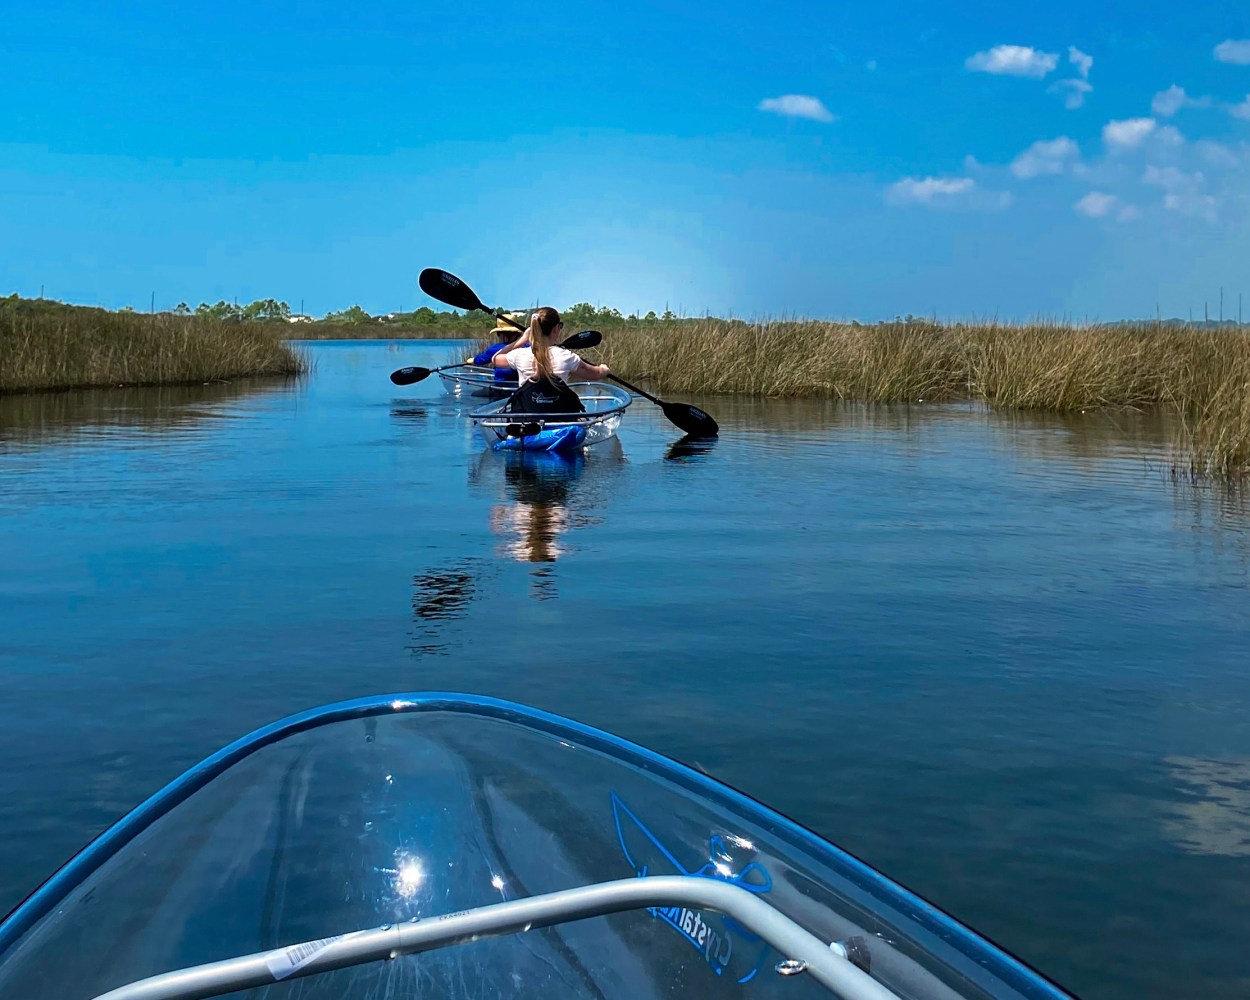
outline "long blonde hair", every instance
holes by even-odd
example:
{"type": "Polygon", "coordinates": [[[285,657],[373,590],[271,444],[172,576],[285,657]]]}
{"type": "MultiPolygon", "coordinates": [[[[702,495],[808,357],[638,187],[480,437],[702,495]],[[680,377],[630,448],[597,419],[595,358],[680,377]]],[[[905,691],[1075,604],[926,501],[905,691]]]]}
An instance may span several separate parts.
{"type": "Polygon", "coordinates": [[[551,307],[541,307],[531,315],[529,329],[532,353],[534,360],[536,379],[552,379],[553,371],[549,350],[550,344],[549,339],[561,321],[558,311],[551,307]]]}

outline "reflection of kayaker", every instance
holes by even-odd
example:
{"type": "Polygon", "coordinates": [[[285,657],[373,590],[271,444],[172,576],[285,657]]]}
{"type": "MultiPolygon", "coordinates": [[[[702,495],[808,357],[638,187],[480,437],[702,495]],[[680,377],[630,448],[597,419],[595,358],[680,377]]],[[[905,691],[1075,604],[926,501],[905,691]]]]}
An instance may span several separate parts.
{"type": "Polygon", "coordinates": [[[559,542],[559,537],[570,525],[568,498],[571,482],[579,473],[585,461],[580,455],[539,454],[518,457],[509,463],[505,471],[511,502],[494,505],[491,510],[490,525],[492,532],[507,538],[500,548],[500,554],[521,562],[541,563],[555,561],[567,551],[559,542]]]}
{"type": "Polygon", "coordinates": [[[566,552],[558,542],[559,534],[568,527],[568,513],[565,507],[554,505],[518,503],[514,505],[498,505],[492,508],[490,516],[491,529],[497,534],[512,536],[501,547],[501,554],[522,562],[553,562],[566,552]]]}

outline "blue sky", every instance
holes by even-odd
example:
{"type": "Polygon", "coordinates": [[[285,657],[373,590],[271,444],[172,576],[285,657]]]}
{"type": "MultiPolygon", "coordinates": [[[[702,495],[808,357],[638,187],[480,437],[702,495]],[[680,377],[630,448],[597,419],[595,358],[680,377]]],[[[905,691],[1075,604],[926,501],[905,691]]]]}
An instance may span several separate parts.
{"type": "Polygon", "coordinates": [[[1119,317],[1214,311],[1223,285],[1227,316],[1244,290],[1250,315],[1250,7],[1226,3],[1140,5],[1059,0],[1048,4],[585,3],[546,5],[143,4],[9,1],[0,38],[0,291],[116,306],[271,296],[316,314],[358,303],[374,313],[427,305],[414,280],[424,265],[455,270],[492,304],[593,302],[643,310],[878,319],[908,312],[946,317],[1119,317]]]}

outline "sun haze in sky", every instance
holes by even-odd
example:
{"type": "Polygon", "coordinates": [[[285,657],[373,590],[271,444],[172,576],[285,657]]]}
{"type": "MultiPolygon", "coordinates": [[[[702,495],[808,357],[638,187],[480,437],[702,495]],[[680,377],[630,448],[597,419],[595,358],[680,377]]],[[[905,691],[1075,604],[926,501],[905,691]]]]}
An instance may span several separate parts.
{"type": "Polygon", "coordinates": [[[414,283],[421,266],[442,266],[461,274],[491,305],[590,302],[629,311],[875,318],[906,314],[1107,319],[1197,313],[1225,287],[1230,315],[1250,256],[1250,9],[1226,3],[1152,4],[1148,17],[1122,4],[741,3],[413,4],[110,4],[23,0],[7,5],[0,63],[0,290],[113,307],[136,305],[277,297],[316,314],[358,303],[374,314],[429,304],[414,283]]]}

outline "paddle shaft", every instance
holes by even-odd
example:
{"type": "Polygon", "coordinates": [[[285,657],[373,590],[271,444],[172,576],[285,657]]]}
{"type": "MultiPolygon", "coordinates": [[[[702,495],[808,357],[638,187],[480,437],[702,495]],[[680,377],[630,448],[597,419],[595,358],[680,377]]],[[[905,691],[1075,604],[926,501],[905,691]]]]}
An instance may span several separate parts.
{"type": "Polygon", "coordinates": [[[613,381],[632,391],[654,403],[663,406],[664,402],[655,396],[640,388],[630,383],[613,373],[609,373],[607,377],[613,381]]]}

